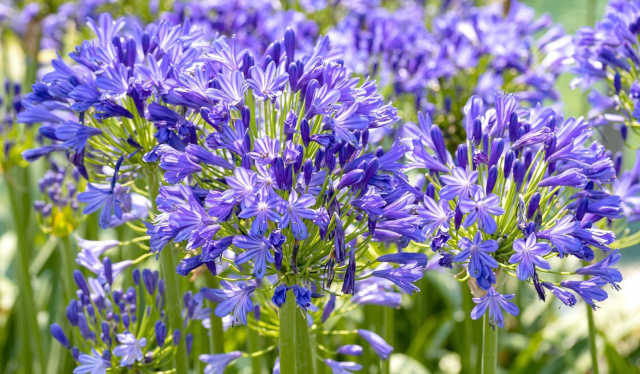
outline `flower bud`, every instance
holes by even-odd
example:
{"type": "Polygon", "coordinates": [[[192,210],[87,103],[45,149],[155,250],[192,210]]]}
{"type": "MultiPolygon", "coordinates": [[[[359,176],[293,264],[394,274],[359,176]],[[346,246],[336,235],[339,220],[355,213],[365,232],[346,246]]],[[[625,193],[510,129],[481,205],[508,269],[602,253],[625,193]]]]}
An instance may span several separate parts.
{"type": "Polygon", "coordinates": [[[457,149],[456,156],[457,162],[459,167],[463,169],[466,169],[468,161],[468,150],[466,144],[460,144],[457,149]]]}
{"type": "Polygon", "coordinates": [[[518,139],[519,127],[520,127],[518,119],[516,112],[513,112],[510,117],[509,122],[509,138],[511,143],[513,143],[518,139]]]}
{"type": "Polygon", "coordinates": [[[614,87],[616,95],[619,95],[621,88],[621,77],[618,71],[617,70],[614,76],[614,87]]]}
{"type": "Polygon", "coordinates": [[[285,32],[284,37],[284,44],[286,55],[287,63],[291,63],[295,61],[295,51],[296,43],[295,34],[294,30],[288,27],[285,32]]]}
{"type": "Polygon", "coordinates": [[[487,195],[492,193],[496,183],[498,174],[497,165],[492,165],[488,173],[488,176],[486,186],[486,193],[487,195]]]}
{"type": "Polygon", "coordinates": [[[522,184],[524,180],[524,176],[526,171],[523,164],[521,160],[520,161],[519,159],[514,162],[513,167],[513,177],[514,181],[516,184],[516,191],[520,191],[522,184]]]}
{"type": "Polygon", "coordinates": [[[281,308],[284,304],[286,301],[286,295],[288,287],[286,285],[282,284],[281,284],[274,289],[274,293],[272,299],[273,303],[279,308],[281,308]]]}
{"type": "Polygon", "coordinates": [[[489,158],[488,166],[492,166],[497,164],[504,150],[504,141],[501,139],[492,139],[491,144],[491,148],[489,158]]]}
{"type": "Polygon", "coordinates": [[[538,208],[541,198],[541,196],[539,192],[535,192],[532,196],[529,202],[529,203],[527,211],[527,219],[531,219],[534,215],[536,211],[538,208]]]}
{"type": "Polygon", "coordinates": [[[302,140],[306,148],[307,146],[308,148],[310,141],[310,130],[308,121],[306,118],[301,120],[300,125],[300,132],[302,140]]]}
{"type": "Polygon", "coordinates": [[[431,137],[437,156],[441,163],[447,164],[447,153],[446,148],[441,130],[437,125],[432,125],[430,132],[431,137]]]}
{"type": "Polygon", "coordinates": [[[435,187],[433,184],[429,183],[427,186],[426,190],[425,195],[431,197],[429,198],[435,199],[435,191],[436,193],[435,187]]]}
{"type": "Polygon", "coordinates": [[[67,349],[70,349],[70,343],[67,337],[62,329],[59,325],[55,323],[51,325],[50,330],[52,335],[61,345],[67,349]]]}
{"type": "Polygon", "coordinates": [[[474,123],[473,128],[473,141],[476,147],[479,145],[482,139],[482,124],[481,119],[477,118],[474,123]]]}

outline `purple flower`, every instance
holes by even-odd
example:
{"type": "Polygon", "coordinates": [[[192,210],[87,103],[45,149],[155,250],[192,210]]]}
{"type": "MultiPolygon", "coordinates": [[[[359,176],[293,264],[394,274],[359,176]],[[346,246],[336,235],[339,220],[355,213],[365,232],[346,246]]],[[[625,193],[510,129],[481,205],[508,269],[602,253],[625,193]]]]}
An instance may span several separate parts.
{"type": "Polygon", "coordinates": [[[198,160],[194,157],[186,153],[175,150],[169,146],[160,145],[160,148],[162,152],[161,161],[159,165],[164,171],[165,169],[164,177],[167,182],[171,184],[176,184],[182,182],[184,179],[192,174],[202,171],[202,167],[198,164],[198,160]]]}
{"type": "Polygon", "coordinates": [[[240,104],[244,98],[244,93],[248,87],[244,80],[243,74],[239,71],[232,71],[230,75],[220,74],[218,76],[218,81],[220,85],[220,89],[210,88],[212,89],[207,89],[207,95],[213,100],[222,101],[231,106],[240,104]]]}
{"type": "Polygon", "coordinates": [[[448,230],[450,225],[450,221],[454,213],[450,209],[448,201],[442,199],[437,203],[430,197],[425,194],[424,201],[425,208],[419,210],[420,214],[420,218],[425,219],[427,224],[425,228],[427,232],[434,232],[442,227],[443,229],[448,230]]]}
{"type": "Polygon", "coordinates": [[[419,265],[416,261],[411,261],[397,268],[381,270],[376,270],[371,274],[375,277],[378,277],[386,279],[398,285],[401,289],[410,294],[421,291],[420,289],[412,283],[417,281],[423,277],[424,267],[419,265]]]}
{"type": "Polygon", "coordinates": [[[303,309],[307,310],[306,309],[311,306],[311,291],[307,288],[296,284],[291,287],[294,294],[297,305],[303,309]]]}
{"type": "Polygon", "coordinates": [[[238,351],[231,351],[233,352],[218,354],[203,354],[199,356],[199,359],[207,364],[204,369],[204,374],[223,374],[227,366],[232,362],[238,358],[242,356],[242,352],[238,351]]]}
{"type": "Polygon", "coordinates": [[[259,65],[251,67],[249,71],[250,77],[246,83],[252,89],[255,96],[262,100],[270,100],[282,94],[282,90],[288,81],[288,74],[284,73],[277,75],[277,68],[275,62],[271,61],[267,66],[266,71],[259,65]]]}
{"type": "Polygon", "coordinates": [[[618,282],[622,282],[622,276],[619,270],[611,268],[611,266],[616,265],[619,261],[621,256],[618,250],[614,250],[608,257],[594,264],[583,267],[576,271],[577,274],[589,275],[598,277],[606,281],[610,284],[617,290],[619,290],[618,282]]]}
{"type": "Polygon", "coordinates": [[[459,206],[461,211],[464,213],[469,213],[466,217],[463,223],[464,227],[468,227],[478,221],[478,226],[486,233],[491,235],[496,232],[497,226],[494,216],[499,216],[505,213],[505,211],[500,205],[500,198],[496,195],[492,193],[485,197],[483,197],[482,191],[477,191],[474,196],[475,200],[467,199],[461,201],[459,206]]]}
{"type": "Polygon", "coordinates": [[[582,173],[582,169],[575,168],[571,168],[566,170],[559,175],[549,176],[543,179],[537,186],[542,187],[572,186],[573,187],[580,188],[584,187],[587,183],[587,177],[582,173]]]}
{"type": "Polygon", "coordinates": [[[237,247],[246,250],[235,259],[235,263],[239,265],[244,263],[252,259],[254,260],[254,274],[258,279],[262,279],[266,273],[267,262],[272,263],[275,261],[272,252],[272,246],[266,237],[235,236],[233,239],[233,244],[237,247]]]}
{"type": "Polygon", "coordinates": [[[248,286],[243,283],[232,283],[222,280],[221,284],[224,288],[210,290],[211,296],[220,303],[216,308],[214,312],[217,317],[222,318],[230,314],[233,314],[233,323],[241,323],[245,325],[247,324],[246,316],[248,312],[253,311],[253,303],[250,296],[256,288],[252,286],[248,286]]]}
{"type": "Polygon", "coordinates": [[[577,301],[575,295],[570,292],[563,289],[553,284],[546,282],[542,282],[541,285],[548,289],[562,302],[566,305],[572,307],[576,304],[577,301]]]}
{"type": "Polygon", "coordinates": [[[246,206],[238,216],[238,218],[245,219],[255,217],[251,227],[252,234],[256,236],[262,236],[267,230],[269,221],[274,222],[280,222],[281,218],[276,210],[281,200],[281,198],[277,195],[269,196],[268,192],[263,189],[260,189],[255,200],[250,205],[246,206]]]}
{"type": "Polygon", "coordinates": [[[513,244],[513,250],[516,252],[509,258],[509,263],[513,264],[518,263],[516,271],[518,279],[525,281],[532,277],[534,274],[536,266],[547,270],[551,268],[550,264],[542,257],[550,252],[551,248],[548,243],[541,242],[537,242],[535,234],[531,234],[526,240],[522,239],[517,239],[513,244]]]}
{"type": "Polygon", "coordinates": [[[273,139],[267,136],[256,140],[254,144],[254,150],[248,153],[248,155],[259,163],[263,165],[269,164],[279,155],[280,149],[280,143],[277,139],[273,139]]]}
{"type": "Polygon", "coordinates": [[[283,307],[282,306],[286,301],[287,292],[288,288],[286,285],[282,284],[275,287],[273,296],[272,297],[272,302],[279,308],[283,307]]]}
{"type": "Polygon", "coordinates": [[[362,329],[357,329],[358,334],[370,344],[378,356],[383,360],[388,359],[393,349],[385,340],[374,332],[362,329]]]}
{"type": "Polygon", "coordinates": [[[302,219],[314,220],[318,214],[312,209],[308,209],[317,202],[313,195],[309,194],[306,194],[299,196],[296,191],[292,191],[288,199],[288,204],[280,222],[279,223],[279,228],[282,229],[289,225],[294,237],[298,240],[303,240],[307,238],[307,229],[302,219]]]}
{"type": "Polygon", "coordinates": [[[557,249],[561,257],[568,253],[574,253],[580,251],[582,248],[582,244],[580,240],[572,235],[578,228],[580,222],[574,222],[572,216],[566,215],[556,222],[556,224],[550,229],[538,233],[538,237],[541,237],[550,240],[552,245],[557,249]]]}
{"type": "Polygon", "coordinates": [[[497,324],[500,328],[504,327],[504,323],[503,310],[510,314],[516,316],[519,314],[519,310],[516,305],[507,300],[513,299],[515,295],[503,295],[497,292],[494,287],[490,287],[485,296],[480,298],[473,298],[473,301],[477,304],[471,312],[471,318],[476,320],[483,316],[488,308],[489,312],[489,323],[493,328],[497,324]]]}
{"type": "Polygon", "coordinates": [[[102,208],[99,220],[100,228],[105,229],[109,227],[113,213],[118,219],[122,219],[121,201],[117,198],[121,189],[120,185],[113,185],[107,189],[102,189],[88,183],[88,190],[77,195],[77,199],[79,202],[88,204],[83,210],[83,214],[90,214],[102,208]]]}
{"type": "Polygon", "coordinates": [[[146,338],[141,338],[138,340],[134,335],[128,332],[116,335],[120,345],[119,345],[113,349],[113,354],[118,357],[122,357],[119,365],[123,367],[132,365],[136,361],[142,361],[143,359],[142,348],[146,346],[146,338]]]}
{"type": "Polygon", "coordinates": [[[61,345],[67,349],[70,349],[71,346],[69,340],[60,326],[60,325],[54,323],[50,327],[50,331],[52,335],[61,345]]]}
{"type": "Polygon", "coordinates": [[[72,121],[65,121],[60,126],[55,129],[55,137],[63,142],[62,146],[70,148],[75,152],[81,152],[84,150],[86,143],[90,137],[102,134],[102,130],[95,128],[84,126],[72,121]]]}
{"type": "Polygon", "coordinates": [[[363,351],[363,350],[362,346],[358,345],[345,345],[338,348],[337,351],[338,354],[350,355],[354,356],[358,356],[362,355],[363,351]]]}
{"type": "Polygon", "coordinates": [[[484,268],[497,268],[498,264],[494,258],[489,253],[495,252],[498,248],[498,243],[494,240],[483,241],[482,234],[479,230],[472,241],[467,238],[461,238],[458,244],[461,250],[452,260],[454,262],[462,262],[469,259],[469,272],[472,277],[476,278],[480,277],[483,273],[484,268]]]}
{"type": "Polygon", "coordinates": [[[607,300],[608,294],[600,288],[607,284],[607,281],[598,277],[594,277],[589,280],[581,281],[565,281],[561,282],[561,286],[568,288],[575,292],[580,296],[595,310],[596,308],[595,301],[602,301],[607,300]]]}
{"type": "Polygon", "coordinates": [[[463,169],[458,167],[454,167],[450,175],[444,175],[440,178],[447,184],[440,190],[440,199],[452,200],[457,197],[460,201],[466,198],[471,194],[474,194],[477,186],[475,185],[478,176],[478,172],[474,171],[469,174],[463,169]]]}
{"type": "Polygon", "coordinates": [[[248,170],[242,167],[239,167],[234,170],[234,175],[225,177],[226,182],[230,189],[224,193],[227,195],[231,195],[227,197],[232,197],[242,201],[246,198],[248,203],[251,203],[252,197],[256,191],[257,175],[255,171],[248,170]]]}
{"type": "Polygon", "coordinates": [[[331,370],[333,374],[350,374],[354,371],[358,371],[362,369],[362,365],[350,361],[346,362],[341,362],[335,361],[331,359],[325,359],[324,362],[331,370]]]}
{"type": "Polygon", "coordinates": [[[330,89],[326,84],[321,87],[315,89],[311,96],[305,100],[310,100],[305,115],[305,119],[310,119],[316,115],[319,114],[323,116],[330,116],[333,111],[333,105],[340,99],[340,92],[336,90],[330,89]]]}
{"type": "Polygon", "coordinates": [[[91,354],[80,354],[78,357],[78,362],[81,364],[75,368],[73,372],[75,374],[106,374],[107,367],[111,366],[108,362],[103,359],[99,352],[92,348],[91,354]]]}

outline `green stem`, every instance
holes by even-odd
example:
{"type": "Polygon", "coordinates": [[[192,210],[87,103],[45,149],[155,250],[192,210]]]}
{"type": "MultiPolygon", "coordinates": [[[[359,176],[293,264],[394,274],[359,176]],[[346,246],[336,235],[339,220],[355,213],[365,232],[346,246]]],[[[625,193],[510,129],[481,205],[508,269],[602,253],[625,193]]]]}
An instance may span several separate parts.
{"type": "Polygon", "coordinates": [[[31,206],[30,197],[28,191],[18,191],[19,187],[25,189],[29,187],[29,177],[27,169],[15,168],[15,172],[10,174],[14,178],[5,180],[9,196],[15,231],[17,239],[16,248],[16,253],[18,265],[19,291],[22,311],[17,318],[22,319],[23,326],[28,331],[28,335],[21,338],[23,362],[26,366],[27,372],[33,372],[29,368],[33,364],[34,354],[33,348],[35,348],[35,354],[39,364],[38,372],[45,373],[45,362],[41,336],[38,326],[35,302],[29,269],[31,253],[32,249],[28,239],[31,206]]]}
{"type": "MultiPolygon", "coordinates": [[[[223,326],[222,319],[216,316],[213,309],[212,310],[210,321],[211,326],[209,340],[210,338],[210,348],[214,354],[224,353],[224,331],[223,326]]],[[[207,285],[211,288],[215,289],[220,288],[220,283],[219,278],[207,275],[207,285]]]]}
{"type": "Polygon", "coordinates": [[[307,321],[307,314],[304,310],[296,308],[295,318],[296,318],[295,324],[296,332],[296,347],[298,351],[296,355],[297,357],[296,365],[298,374],[314,374],[316,371],[316,363],[314,358],[315,356],[311,346],[310,330],[307,321]]]}
{"type": "Polygon", "coordinates": [[[295,325],[296,305],[292,291],[288,291],[286,301],[280,310],[279,338],[280,358],[280,370],[282,374],[296,374],[296,330],[295,325]]]}
{"type": "MultiPolygon", "coordinates": [[[[188,373],[188,360],[186,346],[186,335],[183,329],[183,322],[181,312],[182,298],[180,297],[178,279],[175,269],[176,264],[174,258],[174,254],[171,247],[166,247],[159,256],[161,270],[165,283],[165,293],[169,325],[173,331],[175,329],[180,329],[182,334],[178,347],[175,359],[175,367],[178,374],[188,373]]],[[[159,181],[156,174],[151,170],[147,170],[146,175],[149,192],[149,198],[152,203],[153,212],[156,212],[156,198],[158,194],[159,186],[159,181]]]]}
{"type": "Polygon", "coordinates": [[[597,355],[596,340],[596,330],[594,320],[593,311],[591,307],[586,303],[588,321],[589,333],[590,351],[592,363],[592,370],[593,374],[599,374],[598,359],[597,355]]]}
{"type": "Polygon", "coordinates": [[[295,297],[292,291],[288,291],[286,301],[280,311],[280,331],[279,335],[280,355],[280,369],[282,374],[313,374],[315,370],[314,356],[311,347],[311,341],[305,313],[296,307],[295,297]]]}
{"type": "Polygon", "coordinates": [[[498,331],[489,325],[486,313],[483,318],[483,343],[482,366],[482,374],[493,374],[497,373],[497,363],[498,341],[498,331]]]}
{"type": "Polygon", "coordinates": [[[76,254],[70,242],[70,238],[68,236],[59,238],[59,247],[62,263],[62,277],[65,293],[65,303],[67,304],[74,298],[75,294],[73,278],[73,271],[75,268],[75,262],[76,254]]]}
{"type": "MultiPolygon", "coordinates": [[[[257,331],[250,328],[248,332],[249,337],[248,342],[249,349],[251,353],[257,352],[261,350],[260,338],[257,331]]],[[[259,374],[263,371],[261,370],[262,362],[262,356],[251,356],[252,368],[252,374],[259,374]]]]}
{"type": "MultiPolygon", "coordinates": [[[[389,307],[383,307],[383,320],[384,334],[384,338],[389,345],[394,346],[394,309],[389,307]]],[[[381,360],[382,370],[380,371],[384,374],[390,374],[390,359],[385,360],[381,360]]]]}

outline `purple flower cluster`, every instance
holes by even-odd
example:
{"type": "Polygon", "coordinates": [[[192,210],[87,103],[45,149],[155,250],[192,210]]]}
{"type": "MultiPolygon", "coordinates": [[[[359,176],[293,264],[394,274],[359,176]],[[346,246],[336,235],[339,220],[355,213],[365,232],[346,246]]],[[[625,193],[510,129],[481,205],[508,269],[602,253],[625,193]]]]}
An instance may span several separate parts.
{"type": "Polygon", "coordinates": [[[620,256],[614,251],[601,263],[577,270],[576,274],[588,274],[594,276],[590,281],[576,286],[570,281],[554,284],[541,280],[551,269],[550,259],[571,256],[590,261],[594,259],[594,248],[607,253],[616,236],[609,228],[611,220],[623,217],[622,199],[611,192],[611,183],[616,179],[616,167],[609,153],[596,141],[591,140],[592,130],[582,118],[565,120],[551,109],[538,106],[531,110],[520,109],[516,95],[497,93],[494,107],[487,108],[480,97],[472,97],[465,107],[467,141],[458,146],[454,157],[447,152],[438,127],[430,124],[429,117],[420,116],[420,123],[407,129],[415,136],[404,140],[413,147],[408,154],[408,168],[427,170],[427,180],[415,187],[423,192],[424,205],[419,206],[419,213],[430,223],[425,227],[433,250],[443,254],[443,264],[466,263],[468,274],[479,288],[488,292],[483,298],[473,299],[479,304],[471,316],[476,319],[488,309],[492,325],[504,326],[501,308],[512,314],[517,314],[518,308],[497,292],[500,275],[506,273],[535,286],[541,299],[545,299],[544,286],[552,290],[567,305],[576,304],[571,289],[593,306],[593,300],[602,301],[607,297],[601,287],[608,283],[616,287],[621,278],[619,271],[610,268],[620,256]]]}
{"type": "MultiPolygon", "coordinates": [[[[157,367],[172,357],[184,331],[188,330],[191,321],[210,317],[210,309],[203,307],[201,294],[192,295],[189,291],[184,297],[184,305],[185,323],[182,329],[169,329],[166,315],[165,286],[157,271],[133,269],[134,286],[124,290],[112,289],[114,280],[130,262],[111,265],[109,257],[105,257],[101,265],[93,264],[91,270],[95,272],[100,265],[99,278],[87,278],[78,270],[74,271],[73,278],[78,288],[76,299],[72,300],[66,310],[66,318],[74,330],[73,334],[81,337],[83,342],[79,347],[73,346],[62,328],[57,324],[51,325],[51,333],[58,342],[71,351],[78,364],[74,372],[83,373],[105,373],[110,368],[141,370],[157,367]]],[[[87,256],[97,258],[114,243],[108,242],[98,242],[80,241],[85,250],[78,257],[78,263],[88,267],[87,256]]],[[[194,336],[186,333],[187,348],[189,352],[194,336]]]]}
{"type": "Polygon", "coordinates": [[[431,30],[425,26],[426,10],[416,2],[407,2],[397,10],[391,11],[384,8],[373,8],[369,5],[358,8],[348,14],[329,34],[336,45],[345,51],[345,64],[357,72],[376,76],[382,86],[391,86],[400,100],[414,100],[416,111],[425,111],[440,122],[459,128],[460,120],[457,98],[478,95],[487,103],[493,103],[493,92],[502,89],[517,93],[521,99],[532,104],[547,99],[558,99],[554,85],[556,79],[570,59],[572,51],[571,37],[565,34],[561,26],[553,24],[548,14],[536,19],[533,8],[512,0],[508,13],[504,13],[503,5],[498,3],[485,6],[462,5],[433,16],[431,30]]]}

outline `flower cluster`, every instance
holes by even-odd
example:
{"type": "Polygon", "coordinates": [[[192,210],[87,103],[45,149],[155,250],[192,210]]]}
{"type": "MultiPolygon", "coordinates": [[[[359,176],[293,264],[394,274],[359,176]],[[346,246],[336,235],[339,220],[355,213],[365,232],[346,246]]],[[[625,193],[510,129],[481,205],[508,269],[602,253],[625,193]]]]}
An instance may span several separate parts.
{"type": "Polygon", "coordinates": [[[575,37],[575,61],[570,70],[576,75],[571,86],[586,89],[592,88],[588,98],[592,108],[589,114],[597,125],[613,124],[620,129],[622,137],[626,142],[628,127],[637,132],[640,115],[640,86],[637,68],[640,64],[640,45],[637,36],[640,31],[637,20],[640,15],[640,2],[634,1],[611,0],[604,16],[594,27],[581,27],[575,37]],[[600,81],[606,81],[606,93],[601,93],[593,85],[600,81]]]}
{"type": "Polygon", "coordinates": [[[545,289],[551,291],[566,305],[573,306],[576,302],[576,293],[595,309],[595,301],[603,301],[608,296],[602,287],[608,283],[615,288],[621,279],[620,272],[612,268],[621,256],[614,250],[601,262],[575,270],[574,274],[593,276],[587,281],[569,280],[554,284],[552,265],[558,259],[573,257],[589,261],[594,259],[594,249],[607,253],[616,238],[615,233],[608,228],[612,220],[622,217],[622,199],[611,192],[610,183],[616,178],[616,169],[609,153],[596,141],[590,140],[593,131],[582,118],[565,120],[551,109],[538,106],[531,110],[520,109],[516,95],[498,93],[495,98],[495,106],[488,109],[479,97],[472,97],[465,106],[466,142],[459,145],[454,156],[447,152],[438,127],[430,124],[428,117],[421,117],[421,123],[410,130],[416,135],[407,141],[413,146],[408,155],[410,169],[429,169],[420,213],[428,222],[427,230],[433,250],[442,253],[441,265],[451,267],[453,263],[464,263],[475,287],[487,291],[485,296],[473,300],[479,305],[472,311],[472,318],[479,318],[488,308],[491,324],[502,327],[504,323],[502,309],[512,314],[518,314],[518,308],[509,301],[512,296],[499,294],[500,275],[507,274],[534,285],[540,299],[545,300],[545,289]]]}
{"type": "MultiPolygon", "coordinates": [[[[70,339],[59,324],[52,324],[51,329],[52,336],[66,348],[71,350],[77,366],[73,373],[105,373],[109,370],[143,370],[148,373],[169,369],[180,339],[186,339],[187,350],[190,351],[194,336],[187,332],[191,321],[210,316],[210,311],[203,307],[201,294],[194,295],[187,293],[184,298],[185,324],[183,329],[171,329],[168,324],[165,309],[165,286],[157,271],[133,269],[133,286],[125,290],[112,289],[113,281],[131,262],[116,264],[111,264],[109,257],[103,257],[98,278],[85,278],[79,270],[74,271],[73,278],[78,287],[77,298],[71,301],[66,310],[66,317],[73,330],[70,339]]],[[[78,262],[87,267],[87,257],[93,256],[97,259],[109,247],[109,243],[81,241],[82,245],[91,249],[84,249],[78,257],[78,262]]],[[[90,269],[95,272],[96,268],[95,263],[90,269]]]]}
{"type": "Polygon", "coordinates": [[[553,86],[557,77],[564,69],[571,55],[571,37],[565,34],[561,26],[552,24],[548,15],[535,19],[534,10],[519,2],[513,0],[507,12],[500,3],[479,7],[462,5],[431,17],[433,28],[428,30],[423,20],[429,16],[428,11],[412,1],[392,12],[384,8],[357,8],[338,24],[330,34],[338,45],[345,50],[345,65],[360,73],[378,76],[382,86],[390,85],[395,93],[404,102],[415,102],[415,107],[400,107],[413,119],[416,111],[426,111],[443,127],[453,126],[453,130],[446,132],[456,142],[462,142],[457,136],[461,120],[459,116],[465,99],[475,93],[488,103],[493,103],[493,92],[502,89],[518,93],[522,100],[532,104],[547,99],[558,99],[558,94],[553,86]]]}

